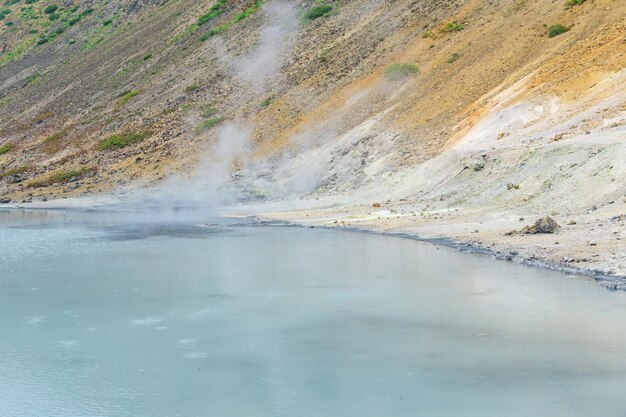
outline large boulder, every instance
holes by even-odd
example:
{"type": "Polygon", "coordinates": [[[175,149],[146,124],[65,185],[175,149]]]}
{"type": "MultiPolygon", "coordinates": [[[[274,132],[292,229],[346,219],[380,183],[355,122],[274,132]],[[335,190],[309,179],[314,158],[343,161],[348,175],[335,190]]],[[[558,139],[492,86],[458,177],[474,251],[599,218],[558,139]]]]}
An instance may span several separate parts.
{"type": "Polygon", "coordinates": [[[554,220],[550,217],[546,216],[539,219],[535,222],[536,233],[555,233],[559,228],[560,230],[560,225],[554,220]]]}

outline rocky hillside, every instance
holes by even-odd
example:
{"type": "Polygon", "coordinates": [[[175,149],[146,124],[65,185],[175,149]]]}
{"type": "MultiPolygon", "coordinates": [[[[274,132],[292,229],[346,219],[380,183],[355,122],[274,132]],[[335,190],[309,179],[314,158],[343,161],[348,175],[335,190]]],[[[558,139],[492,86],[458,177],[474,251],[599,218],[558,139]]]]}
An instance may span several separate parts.
{"type": "MultiPolygon", "coordinates": [[[[264,1],[120,0],[116,1],[6,0],[0,14],[0,194],[17,202],[110,191],[137,185],[154,187],[173,178],[227,181],[240,199],[271,199],[294,195],[362,195],[365,202],[385,191],[389,199],[414,199],[438,189],[438,198],[450,198],[460,205],[495,199],[502,204],[534,204],[545,188],[559,188],[555,175],[581,174],[585,156],[602,146],[610,156],[596,169],[609,188],[591,190],[601,202],[620,200],[624,194],[623,159],[614,159],[624,151],[624,83],[626,60],[626,3],[618,0],[391,0],[264,1]],[[528,171],[510,171],[513,166],[535,167],[528,171]],[[534,179],[519,191],[527,175],[534,179]]],[[[577,199],[572,205],[592,205],[577,199]]]]}

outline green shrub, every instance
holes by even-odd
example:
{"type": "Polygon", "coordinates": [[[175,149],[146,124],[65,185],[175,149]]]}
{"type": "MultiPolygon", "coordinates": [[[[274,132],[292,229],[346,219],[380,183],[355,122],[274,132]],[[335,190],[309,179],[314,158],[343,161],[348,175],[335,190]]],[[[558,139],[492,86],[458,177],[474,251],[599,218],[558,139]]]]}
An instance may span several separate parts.
{"type": "Polygon", "coordinates": [[[13,145],[11,144],[5,144],[1,146],[0,147],[0,155],[3,155],[13,150],[13,145]]]}
{"type": "Polygon", "coordinates": [[[316,6],[311,9],[305,14],[305,18],[307,21],[311,21],[321,17],[325,17],[329,15],[332,11],[333,10],[332,6],[328,5],[318,5],[320,6],[316,6]]]}
{"type": "Polygon", "coordinates": [[[143,61],[146,61],[152,58],[152,54],[147,54],[147,55],[143,57],[143,61]]]}
{"type": "Polygon", "coordinates": [[[120,105],[124,105],[131,101],[134,97],[141,93],[140,92],[135,90],[128,90],[121,93],[121,94],[117,96],[118,101],[120,105]]]}
{"type": "Polygon", "coordinates": [[[460,56],[458,53],[452,53],[446,62],[450,64],[455,62],[456,61],[457,61],[460,56]]]}
{"type": "Polygon", "coordinates": [[[467,26],[463,23],[454,21],[447,24],[442,30],[442,31],[447,33],[452,32],[457,32],[462,30],[467,26]]]}
{"type": "Polygon", "coordinates": [[[36,3],[39,0],[25,0],[25,4],[29,5],[30,4],[36,3]]]}
{"type": "Polygon", "coordinates": [[[264,108],[268,107],[272,102],[272,98],[266,98],[260,102],[259,107],[263,109],[264,108]]]}
{"type": "Polygon", "coordinates": [[[424,31],[422,34],[422,38],[424,38],[424,39],[432,37],[433,34],[432,31],[424,31]]]}
{"type": "Polygon", "coordinates": [[[560,24],[555,24],[557,25],[550,26],[548,30],[548,36],[551,38],[567,32],[571,29],[560,24]]]}
{"type": "Polygon", "coordinates": [[[75,16],[70,19],[69,18],[68,24],[71,26],[73,26],[81,20],[80,16],[75,16]]]}
{"type": "Polygon", "coordinates": [[[566,4],[568,6],[574,6],[583,4],[586,0],[568,0],[566,4]]]}
{"type": "Polygon", "coordinates": [[[143,132],[129,132],[117,134],[112,135],[100,141],[98,145],[98,149],[103,151],[108,150],[114,150],[121,149],[133,144],[138,143],[150,136],[149,132],[141,131],[143,132]]]}
{"type": "Polygon", "coordinates": [[[402,63],[404,64],[393,64],[386,68],[385,72],[385,76],[389,79],[394,80],[400,80],[419,73],[418,67],[412,64],[402,63]]]}
{"type": "Polygon", "coordinates": [[[53,5],[55,4],[47,6],[44,10],[44,13],[49,14],[51,14],[58,10],[58,5],[53,5]]]}
{"type": "Polygon", "coordinates": [[[88,8],[79,14],[80,17],[82,18],[87,16],[91,14],[94,10],[93,8],[88,8]]]}
{"type": "Polygon", "coordinates": [[[48,42],[48,38],[44,37],[39,39],[38,39],[36,43],[38,45],[42,45],[48,42]]]}
{"type": "Polygon", "coordinates": [[[111,18],[104,20],[102,23],[103,26],[108,26],[112,24],[113,23],[113,19],[111,18]]]}

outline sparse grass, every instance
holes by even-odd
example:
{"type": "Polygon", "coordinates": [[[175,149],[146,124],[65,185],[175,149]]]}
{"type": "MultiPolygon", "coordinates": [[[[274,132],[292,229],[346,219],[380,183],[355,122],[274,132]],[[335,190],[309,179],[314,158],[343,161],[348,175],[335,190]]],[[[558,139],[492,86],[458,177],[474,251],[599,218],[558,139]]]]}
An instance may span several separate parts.
{"type": "Polygon", "coordinates": [[[190,85],[185,88],[185,92],[188,94],[192,93],[200,89],[200,86],[196,84],[192,84],[194,85],[190,85]]]}
{"type": "Polygon", "coordinates": [[[324,5],[319,5],[312,8],[306,12],[304,16],[305,20],[309,22],[322,17],[327,17],[332,12],[333,8],[332,6],[327,4],[322,4],[324,5]]]}
{"type": "Polygon", "coordinates": [[[67,131],[63,130],[55,133],[53,135],[49,136],[43,140],[42,145],[42,149],[45,153],[50,155],[57,153],[60,149],[61,144],[61,140],[67,136],[67,131]]]}
{"type": "Polygon", "coordinates": [[[218,118],[212,118],[204,121],[200,124],[199,128],[204,130],[205,129],[209,129],[217,125],[222,122],[225,119],[221,117],[216,117],[218,118]]]}
{"type": "Polygon", "coordinates": [[[128,132],[117,134],[112,135],[104,139],[98,143],[98,149],[103,151],[110,150],[116,150],[124,148],[133,144],[138,143],[150,136],[150,132],[142,131],[140,132],[128,132]]]}
{"type": "Polygon", "coordinates": [[[238,23],[239,21],[243,20],[251,15],[255,12],[260,8],[262,4],[262,0],[255,0],[254,4],[250,6],[240,13],[235,16],[231,21],[231,25],[234,24],[238,23]]]}
{"type": "Polygon", "coordinates": [[[454,21],[447,24],[442,30],[442,32],[448,33],[453,32],[457,32],[463,30],[466,26],[466,24],[461,22],[454,21]]]}
{"type": "Polygon", "coordinates": [[[419,73],[418,67],[413,64],[403,63],[401,64],[393,64],[387,67],[385,71],[385,75],[388,79],[393,80],[400,80],[419,73]]]}
{"type": "Polygon", "coordinates": [[[0,179],[2,179],[9,176],[18,175],[23,173],[27,171],[28,168],[24,166],[12,169],[0,173],[0,179]]]}
{"type": "Polygon", "coordinates": [[[433,36],[433,32],[431,31],[425,31],[422,33],[422,37],[423,39],[430,38],[433,36]]]}
{"type": "Polygon", "coordinates": [[[549,27],[548,32],[548,36],[551,38],[567,32],[571,29],[560,24],[556,24],[549,27]]]}
{"type": "Polygon", "coordinates": [[[5,144],[0,146],[0,155],[3,155],[8,153],[14,149],[13,145],[11,144],[5,144]]]}
{"type": "Polygon", "coordinates": [[[459,58],[461,56],[457,53],[452,53],[446,62],[450,64],[456,62],[459,58]]]}
{"type": "Polygon", "coordinates": [[[67,171],[63,171],[51,174],[45,177],[29,181],[25,186],[32,188],[36,188],[48,186],[59,183],[65,183],[73,179],[81,179],[90,174],[94,173],[96,169],[92,167],[85,167],[80,169],[67,171]]]}
{"type": "Polygon", "coordinates": [[[118,102],[120,105],[124,105],[131,101],[133,98],[140,94],[140,92],[135,90],[127,90],[117,96],[118,102]]]}
{"type": "MultiPolygon", "coordinates": [[[[245,19],[257,11],[263,5],[263,0],[255,0],[253,4],[238,14],[228,22],[220,26],[211,28],[200,37],[200,41],[204,42],[216,35],[228,29],[232,26],[245,19]]],[[[213,6],[210,12],[204,15],[192,26],[191,31],[194,32],[202,25],[223,13],[221,7],[227,3],[224,1],[220,1],[213,6]]]]}
{"type": "Polygon", "coordinates": [[[212,105],[208,105],[203,108],[202,109],[202,116],[205,118],[209,118],[217,114],[218,112],[218,110],[214,107],[212,105]]]}

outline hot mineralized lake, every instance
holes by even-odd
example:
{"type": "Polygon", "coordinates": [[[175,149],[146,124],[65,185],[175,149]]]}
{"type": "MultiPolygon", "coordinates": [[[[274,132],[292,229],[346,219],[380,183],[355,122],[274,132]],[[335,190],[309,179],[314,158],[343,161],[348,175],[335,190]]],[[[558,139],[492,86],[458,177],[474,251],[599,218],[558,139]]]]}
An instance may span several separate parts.
{"type": "Polygon", "coordinates": [[[508,263],[411,240],[369,234],[313,229],[243,225],[203,227],[193,224],[91,222],[88,214],[78,215],[0,211],[0,416],[5,417],[353,417],[576,417],[622,417],[626,415],[626,292],[610,292],[589,278],[508,263]]]}

